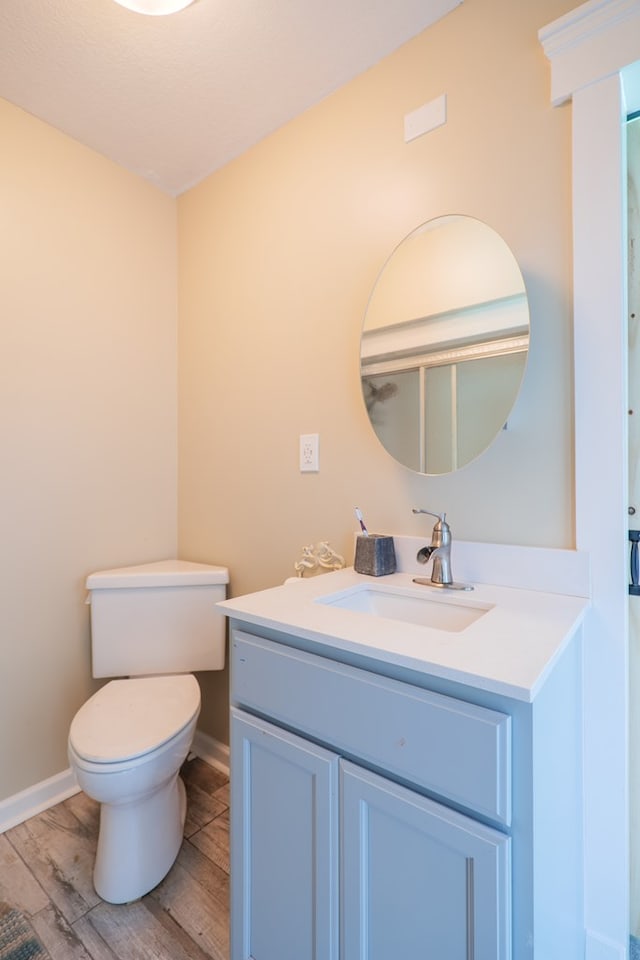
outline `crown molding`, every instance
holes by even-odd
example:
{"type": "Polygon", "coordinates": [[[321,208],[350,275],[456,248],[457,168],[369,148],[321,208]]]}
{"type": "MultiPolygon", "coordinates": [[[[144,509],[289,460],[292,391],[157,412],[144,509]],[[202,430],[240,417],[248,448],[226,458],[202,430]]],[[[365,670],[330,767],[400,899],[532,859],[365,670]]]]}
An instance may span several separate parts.
{"type": "Polygon", "coordinates": [[[551,102],[556,105],[570,99],[573,93],[595,81],[617,73],[637,60],[639,56],[640,18],[640,0],[591,0],[542,28],[538,35],[545,54],[551,63],[551,102]]]}

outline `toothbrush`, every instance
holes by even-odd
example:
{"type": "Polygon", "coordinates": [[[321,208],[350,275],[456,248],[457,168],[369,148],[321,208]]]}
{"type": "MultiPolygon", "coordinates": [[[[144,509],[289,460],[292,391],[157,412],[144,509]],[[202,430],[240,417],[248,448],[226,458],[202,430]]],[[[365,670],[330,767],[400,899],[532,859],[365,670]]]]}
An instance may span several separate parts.
{"type": "Polygon", "coordinates": [[[357,506],[355,509],[355,515],[359,522],[363,536],[369,536],[367,528],[366,528],[361,510],[357,506]]]}

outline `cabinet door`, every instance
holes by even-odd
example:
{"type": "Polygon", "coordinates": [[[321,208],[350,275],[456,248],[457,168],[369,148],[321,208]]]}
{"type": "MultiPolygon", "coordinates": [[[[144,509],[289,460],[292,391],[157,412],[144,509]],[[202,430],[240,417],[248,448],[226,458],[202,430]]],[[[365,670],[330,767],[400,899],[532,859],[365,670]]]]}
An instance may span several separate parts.
{"type": "Polygon", "coordinates": [[[231,852],[231,960],[338,960],[338,756],[266,722],[232,709],[231,732],[231,789],[232,793],[231,852]]]}
{"type": "Polygon", "coordinates": [[[507,960],[511,955],[510,914],[510,838],[469,818],[347,762],[341,761],[343,875],[342,880],[342,960],[393,960],[420,957],[436,960],[507,960]]]}

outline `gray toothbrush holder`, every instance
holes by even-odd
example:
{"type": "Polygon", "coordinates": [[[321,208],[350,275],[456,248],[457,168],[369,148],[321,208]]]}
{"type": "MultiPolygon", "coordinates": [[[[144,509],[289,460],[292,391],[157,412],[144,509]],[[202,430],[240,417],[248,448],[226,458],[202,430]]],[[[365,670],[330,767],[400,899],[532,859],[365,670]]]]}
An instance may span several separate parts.
{"type": "Polygon", "coordinates": [[[361,574],[376,576],[382,576],[396,572],[396,560],[393,537],[385,535],[372,534],[367,536],[359,534],[356,539],[356,544],[354,566],[355,571],[361,574]]]}

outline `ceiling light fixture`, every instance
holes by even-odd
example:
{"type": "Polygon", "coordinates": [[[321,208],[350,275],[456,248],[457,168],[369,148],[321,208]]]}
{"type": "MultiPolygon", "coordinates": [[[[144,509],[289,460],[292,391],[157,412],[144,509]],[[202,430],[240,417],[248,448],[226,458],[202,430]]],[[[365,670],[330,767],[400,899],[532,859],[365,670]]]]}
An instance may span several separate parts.
{"type": "Polygon", "coordinates": [[[116,0],[120,5],[138,13],[155,16],[167,15],[178,12],[190,5],[195,0],[116,0]]]}

